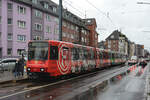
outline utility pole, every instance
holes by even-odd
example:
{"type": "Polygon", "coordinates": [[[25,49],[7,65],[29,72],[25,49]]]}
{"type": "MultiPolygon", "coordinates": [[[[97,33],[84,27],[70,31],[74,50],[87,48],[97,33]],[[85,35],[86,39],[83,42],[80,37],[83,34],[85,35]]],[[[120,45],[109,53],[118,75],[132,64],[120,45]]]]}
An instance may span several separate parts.
{"type": "Polygon", "coordinates": [[[62,41],[62,0],[59,0],[59,40],[62,41]]]}

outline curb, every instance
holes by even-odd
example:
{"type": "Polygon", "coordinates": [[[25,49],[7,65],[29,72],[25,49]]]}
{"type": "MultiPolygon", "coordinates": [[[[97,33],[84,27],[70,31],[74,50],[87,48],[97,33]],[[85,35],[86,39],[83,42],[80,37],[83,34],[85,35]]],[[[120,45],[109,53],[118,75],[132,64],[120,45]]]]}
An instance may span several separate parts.
{"type": "Polygon", "coordinates": [[[18,79],[14,80],[16,79],[11,80],[7,80],[7,81],[0,82],[0,84],[6,84],[11,83],[15,83],[23,81],[28,80],[28,78],[24,78],[22,79],[18,79]]]}

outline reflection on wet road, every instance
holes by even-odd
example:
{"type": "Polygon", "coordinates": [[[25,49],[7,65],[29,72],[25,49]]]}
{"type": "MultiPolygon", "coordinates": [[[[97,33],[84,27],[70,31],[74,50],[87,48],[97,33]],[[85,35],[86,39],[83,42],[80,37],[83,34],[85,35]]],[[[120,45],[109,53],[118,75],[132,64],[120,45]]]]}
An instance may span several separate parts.
{"type": "Polygon", "coordinates": [[[105,91],[98,96],[97,100],[142,100],[144,99],[145,85],[145,76],[146,70],[143,72],[144,69],[140,67],[136,69],[127,76],[125,77],[120,81],[118,83],[110,82],[110,84],[106,91],[105,91]]]}

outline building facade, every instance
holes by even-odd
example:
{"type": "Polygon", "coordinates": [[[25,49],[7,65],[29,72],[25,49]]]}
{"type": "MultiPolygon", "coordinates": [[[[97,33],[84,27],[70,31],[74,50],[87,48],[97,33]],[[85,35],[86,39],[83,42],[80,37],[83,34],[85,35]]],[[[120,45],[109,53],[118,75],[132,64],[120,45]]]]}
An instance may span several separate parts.
{"type": "Polygon", "coordinates": [[[139,59],[140,58],[144,57],[144,45],[136,44],[135,56],[136,55],[139,59]]]}
{"type": "Polygon", "coordinates": [[[128,54],[128,40],[126,36],[119,31],[117,30],[115,30],[111,35],[106,38],[106,49],[113,51],[115,51],[126,54],[127,56],[128,54]]]}
{"type": "Polygon", "coordinates": [[[86,24],[86,25],[90,31],[89,41],[89,45],[93,47],[98,47],[98,34],[96,30],[97,26],[96,19],[94,18],[87,18],[89,19],[84,19],[86,24]]]}
{"type": "Polygon", "coordinates": [[[129,58],[131,59],[132,56],[135,56],[135,48],[136,50],[135,45],[137,45],[133,42],[130,42],[129,45],[130,50],[129,53],[129,58]]]}
{"type": "MultiPolygon", "coordinates": [[[[22,53],[27,51],[28,47],[27,45],[29,40],[58,40],[59,38],[59,22],[58,9],[58,5],[50,0],[0,0],[0,58],[15,57],[19,57],[22,53]]],[[[94,37],[90,34],[94,35],[96,40],[98,40],[98,35],[96,35],[92,33],[91,29],[89,29],[86,25],[85,20],[82,19],[69,11],[65,9],[63,9],[63,14],[62,39],[63,41],[75,43],[89,46],[91,42],[89,41],[92,40],[88,37],[94,37]]],[[[96,46],[97,45],[97,41],[94,41],[96,46]]]]}
{"type": "Polygon", "coordinates": [[[27,50],[27,43],[30,39],[31,25],[31,8],[23,4],[14,2],[10,0],[0,0],[0,24],[1,22],[0,29],[0,57],[2,57],[4,58],[9,56],[14,57],[18,56],[16,55],[21,55],[21,51],[22,52],[26,50],[27,50]]]}

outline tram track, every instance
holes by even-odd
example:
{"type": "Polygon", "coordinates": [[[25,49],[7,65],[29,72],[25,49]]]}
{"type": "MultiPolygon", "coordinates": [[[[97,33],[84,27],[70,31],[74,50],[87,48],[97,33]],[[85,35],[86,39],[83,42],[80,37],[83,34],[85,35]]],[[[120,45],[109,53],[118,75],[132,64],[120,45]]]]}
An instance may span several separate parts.
{"type": "MultiPolygon", "coordinates": [[[[40,80],[36,80],[22,79],[24,80],[20,80],[16,82],[11,81],[7,83],[3,84],[0,85],[0,89],[10,87],[14,87],[20,85],[28,85],[28,88],[37,86],[41,85],[45,85],[51,83],[53,83],[64,80],[66,79],[54,80],[56,79],[50,80],[44,80],[43,82],[43,79],[40,83],[40,80]]],[[[116,67],[112,67],[109,69],[105,69],[92,72],[88,73],[82,74],[78,76],[77,75],[73,76],[70,78],[68,79],[67,77],[66,81],[69,80],[78,79],[79,78],[86,77],[91,75],[95,75],[97,73],[101,73],[99,72],[103,73],[110,70],[118,69],[117,65],[116,67]]]]}
{"type": "MultiPolygon", "coordinates": [[[[29,84],[33,86],[27,87],[22,88],[22,90],[18,90],[8,93],[9,94],[5,93],[8,95],[2,95],[0,96],[0,100],[4,99],[5,98],[17,95],[23,93],[38,89],[46,87],[60,84],[64,83],[68,81],[71,81],[76,80],[82,78],[89,78],[94,76],[95,75],[103,73],[105,74],[100,77],[105,77],[106,76],[114,73],[124,69],[127,69],[127,67],[123,67],[119,68],[113,67],[115,68],[112,68],[108,70],[109,69],[105,70],[99,71],[88,74],[80,75],[82,76],[74,77],[69,79],[57,81],[56,82],[46,83],[36,85],[35,83],[34,86],[32,82],[31,81],[32,84],[29,83],[31,82],[26,82],[23,84],[20,85],[22,86],[26,84],[29,84]]],[[[95,80],[97,80],[96,78],[95,80]]]]}

